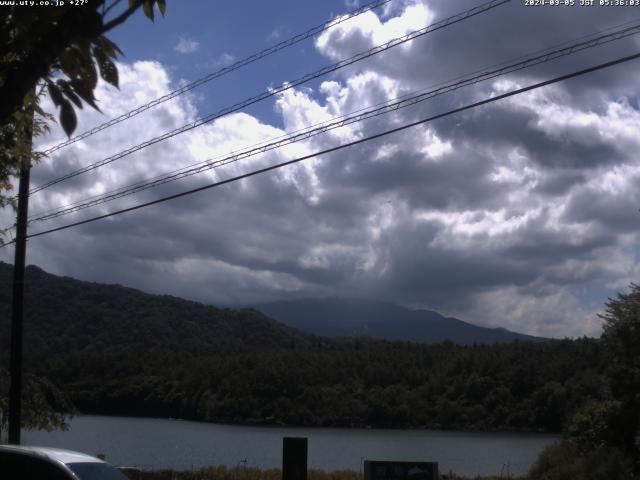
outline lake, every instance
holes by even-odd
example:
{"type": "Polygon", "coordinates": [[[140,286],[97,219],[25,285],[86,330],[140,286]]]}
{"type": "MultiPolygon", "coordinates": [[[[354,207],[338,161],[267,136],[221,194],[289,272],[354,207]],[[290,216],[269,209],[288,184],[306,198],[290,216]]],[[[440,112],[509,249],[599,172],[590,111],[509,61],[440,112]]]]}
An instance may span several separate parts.
{"type": "Polygon", "coordinates": [[[308,437],[308,467],[328,470],[347,469],[360,470],[363,460],[389,460],[438,461],[441,472],[453,472],[465,475],[499,475],[508,471],[512,474],[525,474],[544,447],[557,440],[558,436],[547,434],[475,433],[426,430],[391,430],[326,428],[237,426],[174,420],[83,415],[74,418],[68,431],[23,431],[23,444],[68,448],[92,454],[103,453],[112,464],[150,469],[170,468],[181,470],[217,465],[269,468],[280,468],[282,456],[282,436],[308,437]]]}

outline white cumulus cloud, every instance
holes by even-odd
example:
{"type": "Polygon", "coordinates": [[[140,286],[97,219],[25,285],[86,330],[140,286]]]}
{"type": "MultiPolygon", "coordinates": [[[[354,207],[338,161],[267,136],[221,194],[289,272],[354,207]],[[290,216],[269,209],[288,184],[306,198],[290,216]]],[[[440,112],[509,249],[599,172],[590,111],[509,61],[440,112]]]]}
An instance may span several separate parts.
{"type": "Polygon", "coordinates": [[[196,40],[181,36],[178,41],[174,47],[174,50],[182,54],[187,54],[196,52],[198,49],[200,44],[196,40]]]}

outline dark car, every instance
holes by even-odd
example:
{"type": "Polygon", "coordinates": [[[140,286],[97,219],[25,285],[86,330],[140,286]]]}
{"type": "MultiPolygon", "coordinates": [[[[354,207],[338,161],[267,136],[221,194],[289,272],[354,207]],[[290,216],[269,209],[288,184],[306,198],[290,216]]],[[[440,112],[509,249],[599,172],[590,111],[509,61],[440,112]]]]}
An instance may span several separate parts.
{"type": "Polygon", "coordinates": [[[18,446],[0,445],[0,477],[4,480],[127,480],[127,478],[114,467],[98,458],[78,452],[46,447],[18,446]]]}

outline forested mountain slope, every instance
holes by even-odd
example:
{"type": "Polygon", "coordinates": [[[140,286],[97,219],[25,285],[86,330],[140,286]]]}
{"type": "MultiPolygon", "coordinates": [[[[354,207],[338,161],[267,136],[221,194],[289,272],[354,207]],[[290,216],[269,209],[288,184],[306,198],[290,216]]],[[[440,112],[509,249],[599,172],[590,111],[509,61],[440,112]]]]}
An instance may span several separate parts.
{"type": "MultiPolygon", "coordinates": [[[[25,312],[25,355],[82,352],[99,352],[135,348],[147,348],[159,345],[179,345],[183,347],[207,346],[228,343],[240,343],[252,345],[288,345],[292,342],[300,344],[308,343],[311,337],[279,323],[254,310],[237,310],[221,309],[166,295],[153,295],[118,285],[108,285],[81,281],[49,274],[37,267],[29,266],[26,271],[25,312]]],[[[0,261],[0,345],[8,346],[8,340],[11,297],[12,266],[0,261]]]]}
{"type": "MultiPolygon", "coordinates": [[[[609,394],[602,376],[606,362],[599,339],[500,343],[492,345],[459,346],[449,342],[430,345],[359,338],[334,340],[302,333],[270,319],[255,310],[220,309],[168,296],[151,295],[120,286],[90,283],[50,275],[35,267],[27,268],[25,343],[25,368],[51,380],[70,396],[80,412],[181,418],[219,422],[324,426],[418,427],[490,430],[533,430],[558,431],[583,402],[609,394]]],[[[6,366],[9,325],[11,266],[0,263],[0,334],[3,347],[1,360],[6,366]]]]}

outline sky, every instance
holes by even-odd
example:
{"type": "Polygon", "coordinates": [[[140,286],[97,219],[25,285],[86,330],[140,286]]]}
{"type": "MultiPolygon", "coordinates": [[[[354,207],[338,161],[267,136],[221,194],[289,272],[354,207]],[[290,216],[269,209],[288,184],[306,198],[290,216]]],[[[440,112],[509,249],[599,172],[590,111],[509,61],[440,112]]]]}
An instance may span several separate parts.
{"type": "MultiPolygon", "coordinates": [[[[639,126],[640,60],[636,60],[476,108],[293,165],[175,200],[29,240],[27,261],[52,273],[96,282],[117,283],[153,293],[171,294],[214,305],[236,306],[307,297],[352,297],[384,300],[414,308],[427,308],[480,325],[551,337],[599,336],[604,302],[639,278],[639,126]]],[[[31,215],[232,152],[346,114],[562,44],[567,46],[582,38],[640,18],[640,9],[631,7],[533,6],[514,0],[489,11],[428,34],[145,149],[31,196],[31,215]]],[[[120,90],[101,83],[96,90],[101,113],[87,107],[80,111],[78,133],[165,94],[178,87],[357,7],[358,1],[189,2],[169,1],[166,16],[151,23],[141,13],[109,35],[126,54],[119,59],[120,90]]],[[[314,37],[207,84],[57,152],[33,168],[32,185],[39,184],[364,51],[478,5],[478,0],[393,0],[385,6],[346,21],[314,37]]],[[[639,40],[634,36],[477,84],[386,115],[337,129],[313,138],[70,215],[29,225],[30,234],[176,193],[356,140],[508,91],[638,52],[639,40]]],[[[49,135],[36,139],[37,148],[48,148],[66,138],[56,124],[49,135]]],[[[13,262],[13,248],[0,249],[0,260],[13,262]]],[[[11,210],[0,211],[2,225],[13,223],[11,210]]]]}

